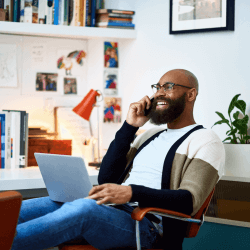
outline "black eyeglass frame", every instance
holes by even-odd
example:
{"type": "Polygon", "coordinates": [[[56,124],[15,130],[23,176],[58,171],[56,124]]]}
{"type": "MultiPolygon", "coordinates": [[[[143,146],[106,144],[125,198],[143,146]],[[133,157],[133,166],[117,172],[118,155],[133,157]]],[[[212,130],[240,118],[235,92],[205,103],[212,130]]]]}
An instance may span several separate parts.
{"type": "MultiPolygon", "coordinates": [[[[171,82],[167,82],[165,83],[161,86],[159,83],[151,85],[152,91],[154,87],[159,86],[164,88],[164,92],[166,92],[165,88],[163,87],[167,84],[169,84],[173,87],[172,88],[175,86],[179,86],[184,87],[190,89],[194,88],[193,87],[183,86],[185,85],[176,84],[171,82]]],[[[156,92],[158,92],[157,90],[156,92]]]]}

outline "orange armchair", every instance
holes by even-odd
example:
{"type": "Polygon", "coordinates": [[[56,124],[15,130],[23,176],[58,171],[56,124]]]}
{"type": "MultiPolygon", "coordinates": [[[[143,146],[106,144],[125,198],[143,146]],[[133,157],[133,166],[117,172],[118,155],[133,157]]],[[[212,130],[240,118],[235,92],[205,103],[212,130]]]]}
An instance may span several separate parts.
{"type": "MultiPolygon", "coordinates": [[[[147,213],[160,215],[166,217],[189,222],[186,232],[186,234],[185,238],[192,238],[196,236],[197,235],[200,228],[204,221],[204,216],[207,210],[215,190],[215,188],[214,188],[203,204],[199,211],[192,217],[189,215],[165,209],[150,207],[141,208],[139,207],[135,208],[132,213],[131,216],[135,221],[136,219],[136,234],[137,249],[141,249],[140,240],[139,223],[144,217],[147,213]]],[[[66,243],[59,245],[59,250],[98,250],[92,246],[88,245],[69,245],[66,243]]],[[[160,250],[164,247],[161,246],[160,240],[156,249],[160,250]]],[[[130,249],[136,249],[136,248],[127,248],[130,249]]],[[[120,249],[119,247],[117,250],[120,249]]],[[[152,249],[147,249],[150,250],[152,249]]]]}
{"type": "Polygon", "coordinates": [[[6,191],[0,193],[0,249],[3,250],[10,250],[15,236],[16,228],[19,216],[22,200],[22,196],[19,192],[13,191],[6,191]]]}

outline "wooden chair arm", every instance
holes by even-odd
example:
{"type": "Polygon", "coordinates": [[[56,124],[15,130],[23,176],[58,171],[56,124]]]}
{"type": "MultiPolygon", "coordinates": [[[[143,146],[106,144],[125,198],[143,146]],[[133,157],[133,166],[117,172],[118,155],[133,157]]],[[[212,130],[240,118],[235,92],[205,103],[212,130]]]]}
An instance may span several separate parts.
{"type": "Polygon", "coordinates": [[[190,217],[192,216],[188,215],[174,211],[160,208],[150,207],[146,207],[140,208],[142,207],[138,207],[134,209],[131,215],[132,219],[139,221],[141,221],[147,213],[152,212],[156,212],[168,215],[171,215],[184,218],[192,218],[190,217]]]}

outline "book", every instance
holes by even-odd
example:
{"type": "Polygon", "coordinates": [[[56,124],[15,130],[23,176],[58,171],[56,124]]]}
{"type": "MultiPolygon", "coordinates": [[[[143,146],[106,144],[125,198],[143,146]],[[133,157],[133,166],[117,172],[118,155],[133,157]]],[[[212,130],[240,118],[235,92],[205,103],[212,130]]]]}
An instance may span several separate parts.
{"type": "Polygon", "coordinates": [[[0,8],[0,21],[6,21],[6,17],[5,10],[2,8],[0,8]]]}
{"type": "Polygon", "coordinates": [[[5,167],[6,169],[10,169],[11,167],[11,114],[8,112],[3,112],[1,113],[5,113],[5,167]]]}
{"type": "Polygon", "coordinates": [[[130,27],[134,28],[136,26],[132,23],[126,22],[98,22],[97,25],[99,27],[105,27],[109,26],[112,27],[116,26],[117,27],[121,26],[122,27],[130,27]]]}
{"type": "Polygon", "coordinates": [[[13,21],[15,22],[19,22],[20,20],[20,2],[22,1],[18,0],[14,0],[13,3],[14,1],[13,8],[13,21]]]}
{"type": "Polygon", "coordinates": [[[46,18],[45,20],[46,16],[47,2],[47,0],[39,0],[38,13],[38,23],[41,24],[45,24],[46,22],[46,18]]]}
{"type": "Polygon", "coordinates": [[[95,27],[96,23],[96,0],[91,0],[91,12],[90,25],[91,27],[95,27]]]}
{"type": "Polygon", "coordinates": [[[0,0],[0,9],[4,9],[4,0],[0,0]]]}
{"type": "Polygon", "coordinates": [[[78,13],[79,13],[78,20],[78,26],[86,26],[86,14],[87,0],[79,0],[78,13]]]}
{"type": "Polygon", "coordinates": [[[11,149],[12,147],[11,156],[11,169],[14,169],[19,168],[19,164],[20,146],[20,112],[10,112],[12,117],[11,120],[11,149]]]}
{"type": "Polygon", "coordinates": [[[54,0],[54,20],[53,24],[56,25],[60,24],[59,23],[59,0],[54,0]]]}
{"type": "Polygon", "coordinates": [[[25,0],[20,0],[20,22],[24,22],[24,14],[25,0]]]}
{"type": "Polygon", "coordinates": [[[59,25],[63,25],[64,23],[64,0],[59,0],[59,4],[58,19],[58,23],[59,25]]]}
{"type": "Polygon", "coordinates": [[[54,24],[53,23],[53,9],[54,5],[53,0],[47,0],[46,13],[45,20],[45,24],[50,25],[54,24]]]}
{"type": "Polygon", "coordinates": [[[122,10],[112,9],[97,9],[96,12],[97,14],[108,13],[122,14],[126,14],[133,15],[135,14],[135,11],[122,10]]]}
{"type": "Polygon", "coordinates": [[[29,115],[30,114],[26,113],[25,120],[25,136],[24,134],[25,138],[25,164],[24,164],[26,168],[28,165],[28,136],[29,132],[28,125],[28,119],[29,115]]]}
{"type": "Polygon", "coordinates": [[[69,0],[64,0],[64,17],[63,21],[64,19],[63,23],[64,25],[68,25],[68,21],[69,9],[69,0]]]}
{"type": "Polygon", "coordinates": [[[28,124],[26,120],[26,111],[14,110],[4,110],[2,111],[11,112],[19,112],[20,114],[20,128],[19,126],[20,132],[20,142],[19,146],[20,150],[18,158],[19,166],[19,168],[24,168],[25,166],[25,147],[26,133],[27,129],[26,127],[28,124]]]}
{"type": "Polygon", "coordinates": [[[5,114],[0,112],[1,122],[1,168],[4,169],[5,167],[5,114]]]}
{"type": "Polygon", "coordinates": [[[99,15],[96,19],[96,22],[109,22],[113,21],[120,22],[129,22],[131,23],[133,19],[131,18],[115,17],[111,17],[107,15],[106,16],[102,15],[100,17],[99,15]]]}
{"type": "Polygon", "coordinates": [[[24,7],[24,22],[27,23],[32,23],[32,0],[25,0],[24,7]]]}
{"type": "Polygon", "coordinates": [[[4,0],[5,17],[5,20],[8,21],[13,21],[13,10],[14,0],[4,0]]]}
{"type": "Polygon", "coordinates": [[[120,29],[134,29],[134,27],[130,27],[118,26],[98,26],[98,25],[97,23],[97,27],[102,28],[111,28],[115,29],[113,28],[120,29]]]}

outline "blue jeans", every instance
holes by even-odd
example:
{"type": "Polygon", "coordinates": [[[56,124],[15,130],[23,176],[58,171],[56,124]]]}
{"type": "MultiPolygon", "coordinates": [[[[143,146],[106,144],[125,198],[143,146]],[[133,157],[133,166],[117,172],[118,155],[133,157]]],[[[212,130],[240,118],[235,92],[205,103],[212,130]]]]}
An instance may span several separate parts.
{"type": "MultiPolygon", "coordinates": [[[[78,199],[72,202],[61,203],[53,201],[48,197],[23,200],[22,204],[17,229],[17,233],[12,246],[12,250],[36,250],[49,248],[72,240],[81,240],[87,242],[91,245],[101,250],[116,247],[121,247],[136,246],[135,222],[130,215],[133,208],[128,205],[121,205],[113,207],[102,205],[98,205],[95,200],[87,199],[78,199]]],[[[140,223],[141,246],[147,248],[151,248],[157,237],[158,231],[148,219],[144,218],[140,223]]]]}

